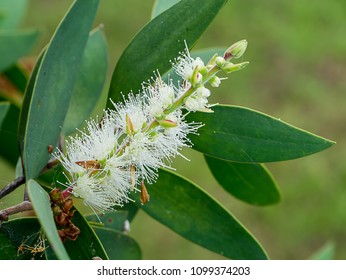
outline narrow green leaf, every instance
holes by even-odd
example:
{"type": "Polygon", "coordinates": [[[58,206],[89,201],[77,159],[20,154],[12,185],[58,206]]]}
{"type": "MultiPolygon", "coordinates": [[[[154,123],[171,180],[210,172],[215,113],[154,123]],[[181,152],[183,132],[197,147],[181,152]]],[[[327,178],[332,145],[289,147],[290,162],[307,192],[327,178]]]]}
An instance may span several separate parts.
{"type": "Polygon", "coordinates": [[[18,27],[21,22],[26,11],[28,6],[28,0],[18,0],[12,1],[4,0],[0,0],[0,13],[2,16],[0,19],[0,28],[3,29],[14,29],[18,27]]]}
{"type": "Polygon", "coordinates": [[[210,169],[215,178],[225,190],[237,198],[250,204],[263,206],[277,203],[280,199],[280,193],[273,178],[267,169],[261,164],[251,164],[232,162],[218,159],[213,157],[205,156],[205,158],[210,169]]]}
{"type": "Polygon", "coordinates": [[[68,240],[64,243],[67,251],[71,259],[76,260],[90,260],[95,257],[99,257],[104,260],[108,260],[108,256],[103,245],[93,229],[92,229],[87,221],[84,217],[79,211],[75,211],[72,220],[73,223],[79,228],[81,232],[75,241],[68,240]]]}
{"type": "Polygon", "coordinates": [[[20,110],[14,104],[10,104],[9,108],[4,118],[0,127],[0,137],[1,141],[0,150],[0,155],[5,159],[12,165],[15,166],[19,156],[19,151],[17,138],[19,115],[20,110]]]}
{"type": "Polygon", "coordinates": [[[25,119],[26,123],[21,123],[22,139],[24,140],[22,153],[25,169],[26,178],[29,179],[37,176],[49,158],[47,147],[51,145],[55,146],[58,141],[59,132],[64,121],[74,84],[75,78],[82,60],[83,52],[98,5],[99,0],[76,0],[71,8],[60,24],[48,46],[46,51],[43,56],[42,61],[37,73],[28,108],[27,116],[22,116],[21,121],[25,119]]]}
{"type": "Polygon", "coordinates": [[[0,129],[2,126],[2,124],[10,107],[10,103],[8,102],[0,102],[0,129]]]}
{"type": "Polygon", "coordinates": [[[41,246],[42,251],[36,253],[31,251],[29,247],[34,247],[39,241],[40,231],[41,227],[37,219],[32,217],[30,218],[22,218],[14,219],[8,222],[3,223],[0,228],[0,260],[10,260],[14,259],[18,260],[43,259],[44,257],[44,249],[48,246],[48,242],[45,242],[44,246],[41,246]],[[30,246],[20,250],[21,246],[23,247],[23,245],[30,246]]]}
{"type": "Polygon", "coordinates": [[[181,1],[182,0],[156,0],[153,8],[151,18],[154,18],[163,12],[167,10],[173,6],[174,5],[181,1]]]}
{"type": "MultiPolygon", "coordinates": [[[[159,180],[154,184],[147,187],[150,197],[150,201],[141,208],[151,216],[157,220],[182,236],[210,250],[232,259],[266,259],[267,257],[261,246],[256,240],[228,211],[209,195],[199,187],[185,179],[171,172],[159,170],[159,180]]],[[[138,197],[135,197],[137,203],[140,203],[138,197]]]]}
{"type": "Polygon", "coordinates": [[[139,246],[137,242],[133,238],[118,231],[107,228],[97,227],[95,225],[94,229],[100,239],[102,243],[105,248],[110,260],[134,260],[141,259],[141,251],[139,246]]]}
{"type": "MultiPolygon", "coordinates": [[[[158,70],[162,75],[171,68],[170,60],[174,59],[180,51],[185,50],[184,39],[191,49],[195,43],[215,17],[227,0],[207,0],[203,1],[197,0],[182,0],[171,8],[156,17],[152,20],[137,34],[123,53],[116,66],[112,77],[109,94],[109,98],[116,102],[122,101],[122,97],[120,93],[127,94],[131,91],[136,92],[141,88],[142,82],[146,82],[153,75],[153,71],[158,70]]],[[[109,100],[107,106],[112,106],[109,100]]]]}
{"type": "Polygon", "coordinates": [[[190,121],[200,122],[206,124],[199,131],[199,135],[191,135],[190,137],[195,149],[207,155],[218,158],[233,161],[248,163],[272,162],[293,159],[306,156],[323,150],[331,146],[335,143],[328,140],[290,125],[280,120],[267,115],[247,108],[235,106],[220,105],[213,107],[214,113],[199,113],[189,114],[187,118],[190,121]]]}
{"type": "Polygon", "coordinates": [[[102,28],[99,27],[93,31],[90,35],[83,55],[81,67],[77,76],[75,85],[73,89],[71,100],[62,130],[63,134],[66,135],[73,133],[75,130],[83,125],[86,119],[88,119],[91,113],[102,93],[108,70],[108,50],[106,40],[102,28]]]}
{"type": "Polygon", "coordinates": [[[34,88],[36,81],[38,72],[41,65],[44,54],[45,54],[46,48],[44,48],[38,57],[32,72],[29,78],[29,79],[25,92],[22,107],[20,111],[18,129],[18,139],[19,149],[21,153],[22,153],[24,146],[25,129],[26,129],[28,115],[34,88]]]}
{"type": "Polygon", "coordinates": [[[59,259],[70,259],[63,244],[58,234],[53,215],[50,205],[50,200],[48,195],[42,187],[34,180],[31,179],[27,181],[27,188],[30,199],[38,219],[51,245],[53,250],[58,258],[59,259]]]}
{"type": "Polygon", "coordinates": [[[0,71],[1,71],[15,63],[18,59],[27,54],[32,48],[36,42],[38,38],[39,32],[35,30],[25,31],[8,31],[0,30],[0,71]]]}

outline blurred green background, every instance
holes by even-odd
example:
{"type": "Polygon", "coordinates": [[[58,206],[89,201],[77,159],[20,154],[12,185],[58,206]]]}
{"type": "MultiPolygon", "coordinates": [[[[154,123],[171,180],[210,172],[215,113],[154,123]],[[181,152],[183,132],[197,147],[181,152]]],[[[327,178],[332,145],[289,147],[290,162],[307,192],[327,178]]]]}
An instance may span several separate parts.
{"type": "MultiPolygon", "coordinates": [[[[276,179],[282,192],[282,201],[277,205],[262,208],[248,205],[233,198],[220,188],[207,169],[203,159],[197,152],[190,150],[184,152],[192,161],[177,159],[174,164],[177,170],[203,187],[226,206],[259,240],[272,259],[306,259],[319,248],[328,242],[335,242],[335,259],[346,259],[346,149],[343,141],[346,134],[346,0],[315,1],[301,0],[280,1],[274,0],[230,0],[194,48],[227,46],[241,39],[248,39],[249,45],[243,59],[251,62],[246,69],[231,75],[213,94],[212,102],[226,103],[244,106],[272,115],[294,125],[335,141],[337,145],[321,153],[300,159],[267,165],[276,179]]],[[[118,58],[131,39],[149,19],[154,0],[130,0],[126,1],[102,0],[94,25],[103,24],[110,50],[110,76],[118,58]]],[[[130,234],[137,239],[142,248],[144,259],[218,259],[223,258],[189,242],[158,223],[141,211],[133,222],[130,234]]],[[[22,28],[39,28],[42,32],[39,42],[31,54],[34,58],[49,40],[57,25],[73,1],[31,0],[22,28]]],[[[0,183],[4,185],[14,178],[14,170],[4,162],[0,162],[0,183]]],[[[103,98],[99,104],[98,109],[106,102],[103,98]]],[[[22,195],[20,190],[11,196],[22,195]]],[[[1,200],[0,208],[7,206],[1,200]]]]}

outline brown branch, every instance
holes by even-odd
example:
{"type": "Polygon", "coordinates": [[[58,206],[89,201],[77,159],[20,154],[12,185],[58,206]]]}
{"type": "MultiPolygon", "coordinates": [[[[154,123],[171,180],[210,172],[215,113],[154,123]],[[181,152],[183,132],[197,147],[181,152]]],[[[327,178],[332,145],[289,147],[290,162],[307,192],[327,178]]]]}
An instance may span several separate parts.
{"type": "Polygon", "coordinates": [[[0,199],[13,191],[20,186],[25,183],[25,178],[24,176],[20,176],[8,184],[0,190],[0,199]]]}
{"type": "Polygon", "coordinates": [[[14,214],[26,211],[33,210],[31,202],[27,201],[24,201],[12,207],[9,207],[0,211],[0,223],[3,221],[7,221],[9,216],[13,214],[14,214]]]}

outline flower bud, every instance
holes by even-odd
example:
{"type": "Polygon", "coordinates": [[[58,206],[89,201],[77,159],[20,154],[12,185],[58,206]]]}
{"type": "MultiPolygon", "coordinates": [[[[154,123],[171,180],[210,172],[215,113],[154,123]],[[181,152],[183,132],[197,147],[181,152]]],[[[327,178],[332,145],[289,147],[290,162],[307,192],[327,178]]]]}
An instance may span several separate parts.
{"type": "Polygon", "coordinates": [[[235,43],[226,50],[224,54],[224,59],[227,60],[234,58],[236,59],[241,57],[244,53],[247,47],[247,42],[246,40],[242,40],[235,43]]]}
{"type": "Polygon", "coordinates": [[[218,56],[215,60],[216,65],[221,68],[225,63],[226,62],[224,58],[220,56],[218,56]]]}
{"type": "Polygon", "coordinates": [[[232,62],[228,62],[221,68],[224,72],[229,73],[239,70],[240,70],[246,67],[249,63],[250,62],[244,62],[236,64],[230,63],[232,62]]]}
{"type": "Polygon", "coordinates": [[[211,77],[213,78],[210,78],[208,82],[209,82],[212,87],[219,87],[219,86],[221,83],[221,79],[219,77],[215,76],[211,77]]]}
{"type": "Polygon", "coordinates": [[[197,85],[201,83],[202,79],[202,75],[199,71],[199,67],[197,65],[194,70],[190,81],[193,87],[195,87],[197,85]]]}
{"type": "Polygon", "coordinates": [[[177,123],[173,122],[174,121],[163,119],[165,120],[157,120],[160,125],[161,126],[165,128],[169,128],[176,127],[177,125],[177,123]]]}

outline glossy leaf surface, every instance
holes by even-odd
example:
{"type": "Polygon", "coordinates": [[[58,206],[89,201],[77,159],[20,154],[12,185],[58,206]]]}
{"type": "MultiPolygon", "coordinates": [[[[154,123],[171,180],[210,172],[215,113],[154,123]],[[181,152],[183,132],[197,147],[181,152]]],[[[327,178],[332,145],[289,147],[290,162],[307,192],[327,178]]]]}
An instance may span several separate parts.
{"type": "Polygon", "coordinates": [[[76,82],[74,86],[70,103],[62,130],[64,135],[68,135],[76,131],[76,129],[81,127],[89,117],[94,107],[101,95],[107,74],[108,68],[108,51],[105,37],[102,29],[97,27],[90,35],[83,55],[82,62],[79,72],[76,78],[76,82]]]}
{"type": "Polygon", "coordinates": [[[306,156],[323,150],[335,144],[328,140],[288,124],[280,120],[254,110],[243,107],[222,105],[213,107],[214,113],[194,113],[188,115],[188,120],[198,122],[205,124],[199,131],[199,135],[191,135],[190,138],[194,144],[193,148],[207,155],[226,160],[248,163],[272,162],[293,159],[306,156]]]}
{"type": "Polygon", "coordinates": [[[179,0],[156,0],[152,11],[152,16],[150,17],[154,18],[171,7],[181,1],[179,0]]]}
{"type": "Polygon", "coordinates": [[[263,206],[277,203],[280,199],[280,193],[273,178],[267,169],[261,164],[252,164],[232,162],[218,159],[213,157],[205,156],[208,165],[213,175],[220,185],[228,192],[237,198],[245,202],[255,205],[263,206]]]}
{"type": "Polygon", "coordinates": [[[101,220],[102,226],[103,227],[108,228],[113,230],[122,231],[124,230],[124,224],[128,217],[128,211],[119,210],[117,211],[112,211],[98,214],[98,217],[94,214],[87,215],[86,218],[89,222],[92,222],[96,224],[96,225],[100,223],[101,220]]]}
{"type": "MultiPolygon", "coordinates": [[[[184,178],[164,170],[159,170],[159,180],[154,184],[147,187],[150,197],[150,202],[140,207],[152,217],[187,239],[200,245],[210,250],[232,259],[266,259],[267,257],[261,246],[251,234],[221,205],[214,199],[199,187],[184,178]]],[[[138,204],[139,203],[139,193],[135,198],[138,204]]]]}
{"type": "MultiPolygon", "coordinates": [[[[145,82],[153,76],[153,71],[158,70],[162,75],[171,68],[170,60],[178,56],[178,52],[185,50],[184,39],[191,49],[195,43],[215,17],[227,0],[207,0],[203,1],[195,0],[182,0],[170,9],[157,16],[146,25],[133,39],[123,53],[118,62],[113,73],[110,87],[109,96],[115,102],[122,101],[121,91],[126,96],[131,90],[136,93],[141,87],[142,82],[145,82]]],[[[107,106],[111,106],[110,100],[107,106]]]]}
{"type": "Polygon", "coordinates": [[[59,26],[52,38],[43,56],[41,64],[38,70],[37,75],[27,109],[27,115],[21,118],[21,131],[24,132],[22,137],[23,143],[23,157],[25,168],[25,174],[28,179],[36,177],[47,162],[49,155],[46,148],[50,145],[56,146],[60,130],[63,124],[74,85],[76,74],[81,63],[83,53],[98,5],[99,0],[76,0],[73,5],[59,26]]]}
{"type": "Polygon", "coordinates": [[[118,231],[107,228],[99,227],[94,227],[94,229],[101,241],[105,248],[110,260],[132,260],[141,259],[141,251],[139,246],[135,240],[129,236],[122,233],[118,231]]]}

